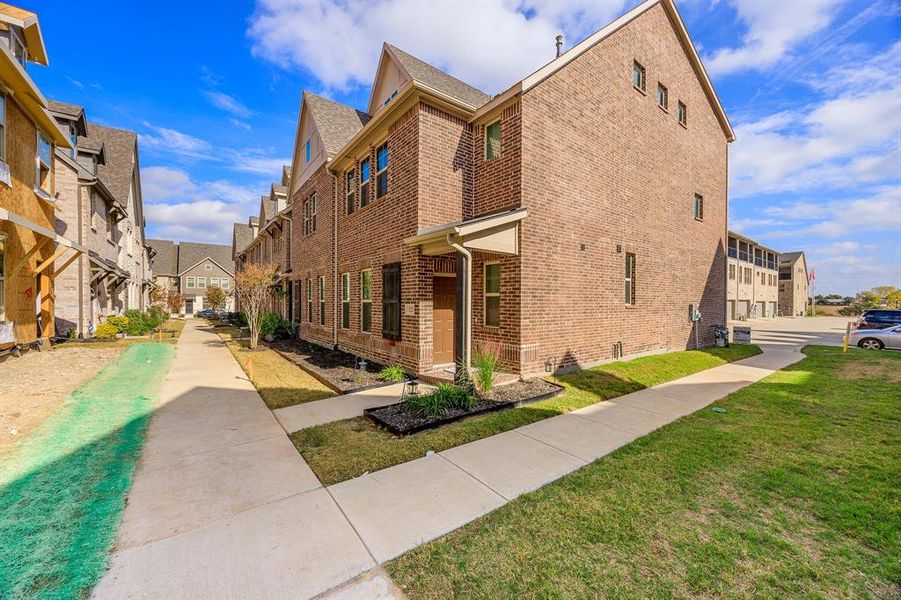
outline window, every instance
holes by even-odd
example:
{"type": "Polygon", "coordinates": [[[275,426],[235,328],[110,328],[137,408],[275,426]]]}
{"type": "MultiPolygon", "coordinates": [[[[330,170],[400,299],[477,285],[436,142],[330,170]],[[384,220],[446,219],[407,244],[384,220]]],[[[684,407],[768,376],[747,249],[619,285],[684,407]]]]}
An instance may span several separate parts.
{"type": "Polygon", "coordinates": [[[491,160],[501,155],[501,121],[499,120],[488,125],[485,130],[485,160],[491,160]]]}
{"type": "Polygon", "coordinates": [[[667,88],[658,82],[657,95],[657,101],[659,106],[665,110],[669,109],[668,108],[668,92],[667,88]]]}
{"type": "Polygon", "coordinates": [[[736,268],[734,264],[729,264],[728,267],[728,279],[731,280],[735,280],[736,268]]]}
{"type": "Polygon", "coordinates": [[[363,332],[371,332],[372,322],[372,274],[371,270],[363,270],[361,274],[361,328],[363,332]]]}
{"type": "Polygon", "coordinates": [[[223,290],[226,290],[230,288],[230,282],[229,278],[221,278],[220,281],[220,285],[223,290]]]}
{"type": "Polygon", "coordinates": [[[370,200],[370,180],[371,162],[369,157],[360,162],[360,208],[367,206],[370,200]]]}
{"type": "Polygon", "coordinates": [[[0,160],[6,161],[6,96],[0,93],[0,160]]]}
{"type": "Polygon", "coordinates": [[[0,322],[5,321],[6,320],[5,309],[6,296],[5,295],[5,286],[6,282],[5,277],[5,250],[6,236],[0,231],[0,322]]]}
{"type": "Polygon", "coordinates": [[[499,327],[500,323],[500,263],[486,263],[484,269],[484,325],[491,327],[499,327]]]}
{"type": "Polygon", "coordinates": [[[291,316],[293,321],[297,322],[301,320],[301,281],[292,281],[292,312],[291,316]]]}
{"type": "Polygon", "coordinates": [[[116,221],[115,214],[111,211],[106,211],[106,239],[110,242],[114,242],[114,237],[116,221]]]}
{"type": "Polygon", "coordinates": [[[220,283],[220,282],[219,278],[211,278],[210,282],[210,286],[213,287],[219,287],[220,283]]]}
{"type": "Polygon", "coordinates": [[[345,188],[346,200],[346,214],[350,214],[354,212],[355,206],[355,169],[351,169],[346,174],[346,184],[345,188]]]}
{"type": "Polygon", "coordinates": [[[646,90],[645,73],[645,68],[640,64],[637,61],[633,63],[633,86],[638,89],[644,92],[646,90]]]}
{"type": "Polygon", "coordinates": [[[37,133],[37,140],[36,173],[35,187],[49,193],[50,189],[50,176],[52,148],[51,143],[41,133],[37,133]]]}
{"type": "Polygon", "coordinates": [[[694,219],[699,220],[699,221],[703,220],[703,197],[695,193],[693,203],[693,213],[694,219]]]}
{"type": "Polygon", "coordinates": [[[211,263],[206,263],[204,267],[206,271],[211,271],[212,269],[213,268],[211,263]]]}
{"type": "Polygon", "coordinates": [[[303,223],[302,228],[304,235],[309,235],[315,232],[317,228],[317,222],[318,200],[316,193],[313,193],[308,199],[303,202],[303,223]]]}
{"type": "Polygon", "coordinates": [[[382,287],[383,305],[382,334],[385,339],[401,340],[401,262],[385,264],[382,268],[383,283],[382,287]]]}
{"type": "Polygon", "coordinates": [[[197,280],[197,287],[201,289],[202,289],[206,288],[206,277],[198,277],[197,280]]]}
{"type": "Polygon", "coordinates": [[[313,321],[313,289],[312,278],[308,278],[306,288],[307,310],[307,321],[312,324],[313,321]]]}
{"type": "Polygon", "coordinates": [[[687,126],[687,107],[683,102],[679,101],[677,105],[678,122],[683,126],[687,126]]]}
{"type": "Polygon", "coordinates": [[[341,285],[342,320],[342,329],[350,329],[350,273],[343,273],[341,277],[342,278],[341,285]]]}
{"type": "Polygon", "coordinates": [[[635,258],[635,254],[631,253],[626,253],[625,258],[625,304],[630,306],[635,304],[635,258]]]}
{"type": "Polygon", "coordinates": [[[194,288],[196,287],[195,282],[196,281],[194,277],[187,277],[187,281],[186,286],[188,288],[194,288]]]}
{"type": "Polygon", "coordinates": [[[310,162],[311,158],[311,138],[308,138],[308,139],[305,144],[304,151],[305,158],[305,162],[310,162]]]}
{"type": "Polygon", "coordinates": [[[319,325],[326,325],[326,317],[325,310],[326,312],[325,283],[325,277],[320,275],[318,282],[319,306],[319,325]]]}
{"type": "Polygon", "coordinates": [[[376,199],[380,198],[388,193],[388,178],[389,152],[387,142],[376,149],[376,199]]]}
{"type": "Polygon", "coordinates": [[[24,69],[26,66],[26,48],[24,42],[20,39],[18,35],[11,32],[13,51],[14,56],[24,69]]]}

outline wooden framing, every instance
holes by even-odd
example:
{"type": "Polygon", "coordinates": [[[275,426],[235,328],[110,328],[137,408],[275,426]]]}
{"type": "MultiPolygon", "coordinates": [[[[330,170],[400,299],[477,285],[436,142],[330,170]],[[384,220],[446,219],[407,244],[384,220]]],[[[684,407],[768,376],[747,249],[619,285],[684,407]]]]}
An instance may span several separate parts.
{"type": "Polygon", "coordinates": [[[17,274],[22,268],[28,264],[33,256],[42,250],[45,245],[50,241],[50,238],[42,237],[40,241],[38,242],[29,250],[22,257],[13,267],[8,275],[10,277],[17,274]]]}
{"type": "Polygon", "coordinates": [[[41,273],[54,263],[54,261],[62,256],[70,248],[61,245],[57,247],[57,249],[48,258],[35,268],[34,272],[36,275],[41,273]]]}

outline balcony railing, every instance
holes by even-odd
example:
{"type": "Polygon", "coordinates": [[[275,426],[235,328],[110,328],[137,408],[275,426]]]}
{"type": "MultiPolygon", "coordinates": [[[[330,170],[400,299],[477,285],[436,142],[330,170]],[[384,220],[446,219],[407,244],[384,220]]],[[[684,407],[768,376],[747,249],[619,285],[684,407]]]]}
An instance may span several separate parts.
{"type": "Polygon", "coordinates": [[[740,251],[739,250],[738,255],[739,260],[746,262],[751,262],[749,253],[746,251],[740,251]]]}
{"type": "Polygon", "coordinates": [[[728,248],[728,256],[732,258],[737,258],[738,253],[736,248],[730,248],[732,247],[728,248]]]}

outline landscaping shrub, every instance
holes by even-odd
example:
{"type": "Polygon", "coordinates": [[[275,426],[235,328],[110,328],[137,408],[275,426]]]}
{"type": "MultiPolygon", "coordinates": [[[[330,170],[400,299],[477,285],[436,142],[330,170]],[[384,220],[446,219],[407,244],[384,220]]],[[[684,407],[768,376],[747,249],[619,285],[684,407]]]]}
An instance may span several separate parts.
{"type": "Polygon", "coordinates": [[[489,394],[493,387],[498,358],[497,354],[492,350],[487,348],[477,347],[473,355],[472,361],[476,371],[475,386],[483,394],[489,394]]]}
{"type": "Polygon", "coordinates": [[[403,380],[405,375],[405,369],[400,365],[385,366],[380,372],[379,377],[380,379],[387,382],[399,382],[403,380]]]}
{"type": "Polygon", "coordinates": [[[161,327],[164,322],[166,321],[168,316],[166,312],[162,307],[157,306],[153,306],[148,309],[144,315],[144,322],[147,328],[152,330],[161,327]]]}
{"type": "Polygon", "coordinates": [[[142,312],[136,309],[128,309],[123,314],[128,321],[125,330],[128,335],[137,336],[143,335],[147,329],[142,312]]]}
{"type": "Polygon", "coordinates": [[[275,313],[266,313],[262,318],[259,334],[263,336],[270,335],[274,335],[280,323],[280,318],[275,313]]]}
{"type": "Polygon", "coordinates": [[[118,316],[114,315],[107,318],[105,323],[115,328],[117,333],[123,333],[127,331],[129,323],[128,317],[124,316],[118,316]]]}
{"type": "Polygon", "coordinates": [[[119,329],[115,326],[108,323],[100,324],[95,331],[95,337],[102,339],[114,339],[117,335],[119,333],[119,329]]]}
{"type": "Polygon", "coordinates": [[[426,394],[409,395],[405,400],[406,408],[425,417],[433,417],[441,415],[453,408],[467,409],[472,407],[475,403],[475,398],[463,388],[455,385],[443,383],[438,385],[433,392],[426,394]]]}
{"type": "Polygon", "coordinates": [[[229,312],[227,318],[227,320],[233,325],[237,327],[243,327],[247,326],[247,318],[245,313],[241,312],[229,312]]]}
{"type": "Polygon", "coordinates": [[[291,321],[277,317],[278,319],[278,323],[276,327],[274,335],[280,339],[289,339],[294,337],[297,329],[297,324],[291,321]]]}

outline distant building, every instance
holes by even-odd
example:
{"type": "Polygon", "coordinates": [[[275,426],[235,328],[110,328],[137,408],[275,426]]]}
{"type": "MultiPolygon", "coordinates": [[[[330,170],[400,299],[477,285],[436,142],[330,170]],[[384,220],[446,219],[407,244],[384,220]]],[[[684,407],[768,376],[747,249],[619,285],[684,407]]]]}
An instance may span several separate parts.
{"type": "Polygon", "coordinates": [[[775,251],[759,244],[755,241],[730,231],[728,235],[727,267],[727,318],[731,320],[745,320],[751,318],[769,318],[777,316],[779,254],[775,251]]]}
{"type": "Polygon", "coordinates": [[[809,299],[809,289],[808,268],[806,262],[806,257],[803,251],[782,253],[779,265],[779,275],[778,298],[780,314],[784,316],[806,316],[809,299]]]}
{"type": "Polygon", "coordinates": [[[185,296],[185,302],[182,315],[191,316],[205,308],[205,292],[210,287],[220,287],[229,297],[223,310],[234,311],[234,283],[235,271],[231,246],[226,245],[185,242],[178,243],[168,240],[151,239],[146,242],[153,252],[152,265],[154,276],[154,284],[158,287],[174,291],[185,296]]]}

